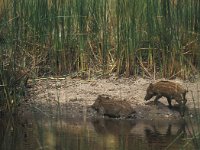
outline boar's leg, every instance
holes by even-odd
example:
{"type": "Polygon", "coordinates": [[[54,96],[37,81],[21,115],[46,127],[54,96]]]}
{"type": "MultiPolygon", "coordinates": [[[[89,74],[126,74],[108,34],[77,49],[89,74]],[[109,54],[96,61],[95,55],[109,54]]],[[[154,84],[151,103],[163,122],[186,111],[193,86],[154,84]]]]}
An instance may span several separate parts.
{"type": "Polygon", "coordinates": [[[161,95],[157,95],[154,101],[154,104],[157,105],[158,103],[158,98],[159,100],[162,96],[161,95]]]}
{"type": "Polygon", "coordinates": [[[187,103],[186,94],[186,92],[182,94],[182,100],[183,98],[182,103],[185,105],[187,103]]]}
{"type": "Polygon", "coordinates": [[[167,97],[168,105],[169,103],[169,108],[172,108],[171,102],[171,98],[167,97]]]}
{"type": "Polygon", "coordinates": [[[178,106],[185,106],[185,105],[187,101],[187,100],[184,95],[180,95],[180,96],[175,97],[176,102],[180,105],[178,106]]]}
{"type": "Polygon", "coordinates": [[[185,97],[183,104],[185,105],[187,103],[187,99],[185,97]]]}

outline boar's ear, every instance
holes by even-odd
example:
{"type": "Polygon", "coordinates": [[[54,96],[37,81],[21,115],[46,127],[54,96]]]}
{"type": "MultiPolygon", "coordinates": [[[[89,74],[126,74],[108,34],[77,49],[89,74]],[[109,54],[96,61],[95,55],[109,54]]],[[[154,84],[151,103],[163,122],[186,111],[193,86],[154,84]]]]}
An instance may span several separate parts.
{"type": "Polygon", "coordinates": [[[149,87],[153,87],[153,85],[154,84],[150,83],[149,87]]]}

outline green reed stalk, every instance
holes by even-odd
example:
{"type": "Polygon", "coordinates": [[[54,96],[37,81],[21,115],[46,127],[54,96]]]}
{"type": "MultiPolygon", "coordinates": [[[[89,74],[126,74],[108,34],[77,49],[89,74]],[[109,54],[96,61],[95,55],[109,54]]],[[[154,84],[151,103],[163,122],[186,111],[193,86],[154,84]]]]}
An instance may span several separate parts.
{"type": "MultiPolygon", "coordinates": [[[[19,45],[26,50],[25,43],[30,43],[26,40],[31,40],[33,52],[39,49],[41,53],[46,53],[47,58],[44,59],[44,64],[51,66],[49,72],[58,74],[69,73],[75,71],[87,71],[92,65],[96,70],[103,69],[105,72],[110,70],[115,71],[119,74],[126,73],[128,76],[141,74],[152,75],[154,71],[159,73],[166,77],[170,77],[177,73],[184,76],[188,76],[182,73],[177,72],[185,72],[177,68],[191,68],[191,64],[187,64],[193,61],[190,55],[183,55],[189,51],[184,50],[185,46],[189,46],[192,41],[197,45],[199,44],[198,39],[199,37],[197,33],[199,29],[198,25],[199,21],[199,1],[177,1],[163,0],[159,1],[145,0],[138,2],[116,0],[111,2],[98,1],[90,0],[81,2],[69,0],[31,1],[27,2],[23,0],[17,2],[13,2],[13,11],[12,16],[21,16],[17,19],[13,19],[13,33],[17,41],[21,41],[22,45],[19,45]]],[[[14,49],[20,48],[15,45],[14,49]]]]}
{"type": "Polygon", "coordinates": [[[116,0],[110,1],[98,0],[100,1],[90,0],[81,1],[75,0],[28,0],[30,1],[22,0],[7,2],[4,0],[2,12],[0,20],[0,35],[6,35],[6,46],[1,52],[1,58],[2,70],[10,70],[15,71],[27,69],[35,76],[60,75],[70,74],[76,72],[92,73],[101,75],[114,72],[119,75],[124,74],[127,76],[134,75],[136,76],[141,75],[145,77],[156,78],[164,77],[169,78],[173,78],[177,76],[184,78],[188,78],[193,74],[197,73],[200,65],[200,60],[198,59],[200,55],[199,48],[200,44],[199,40],[200,22],[200,0],[185,0],[181,1],[163,0],[158,1],[152,0],[130,1],[132,0],[116,0]],[[6,59],[7,64],[3,63],[6,59]]]}

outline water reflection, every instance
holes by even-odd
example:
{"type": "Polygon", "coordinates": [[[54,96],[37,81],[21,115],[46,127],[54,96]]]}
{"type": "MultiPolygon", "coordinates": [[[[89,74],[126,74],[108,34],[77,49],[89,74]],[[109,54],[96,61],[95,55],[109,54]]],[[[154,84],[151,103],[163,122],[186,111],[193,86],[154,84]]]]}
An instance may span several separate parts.
{"type": "MultiPolygon", "coordinates": [[[[98,149],[114,149],[112,150],[119,149],[131,149],[130,143],[131,139],[129,136],[130,133],[132,128],[135,126],[136,122],[132,120],[121,120],[111,119],[107,119],[99,118],[101,119],[96,119],[92,120],[92,123],[97,134],[97,136],[101,137],[101,138],[98,143],[100,148],[98,149]]],[[[138,136],[137,138],[139,138],[138,136]]]]}
{"type": "Polygon", "coordinates": [[[102,134],[104,135],[108,134],[117,135],[128,135],[133,127],[135,124],[136,126],[136,122],[132,120],[123,120],[111,119],[107,119],[99,118],[101,119],[96,119],[92,120],[92,123],[95,129],[95,130],[98,134],[102,134]]]}
{"type": "Polygon", "coordinates": [[[180,125],[176,127],[178,128],[174,130],[176,131],[172,131],[172,124],[170,124],[166,125],[166,130],[163,132],[159,130],[159,127],[157,127],[154,125],[150,127],[145,128],[145,136],[149,146],[150,147],[153,149],[164,149],[170,146],[171,150],[172,148],[174,149],[178,148],[177,145],[179,145],[183,144],[183,140],[180,139],[183,139],[186,135],[186,129],[185,131],[186,126],[185,122],[183,122],[179,124],[180,125]],[[176,144],[173,144],[171,147],[170,145],[174,142],[176,142],[176,144]]]}
{"type": "Polygon", "coordinates": [[[0,149],[12,150],[25,149],[45,149],[52,150],[56,149],[61,150],[119,150],[145,150],[164,149],[170,145],[170,149],[180,149],[185,142],[185,137],[189,135],[186,129],[186,123],[179,121],[143,121],[125,120],[109,119],[103,118],[84,121],[84,119],[71,120],[66,118],[61,119],[57,118],[54,119],[40,116],[16,117],[7,117],[4,119],[0,119],[1,126],[0,135],[0,149]]]}
{"type": "Polygon", "coordinates": [[[31,146],[29,145],[35,145],[37,141],[35,140],[37,139],[29,136],[27,135],[33,135],[32,125],[31,123],[29,124],[26,119],[24,120],[21,118],[11,116],[7,116],[0,119],[1,130],[0,131],[0,149],[4,150],[27,149],[31,146]]]}

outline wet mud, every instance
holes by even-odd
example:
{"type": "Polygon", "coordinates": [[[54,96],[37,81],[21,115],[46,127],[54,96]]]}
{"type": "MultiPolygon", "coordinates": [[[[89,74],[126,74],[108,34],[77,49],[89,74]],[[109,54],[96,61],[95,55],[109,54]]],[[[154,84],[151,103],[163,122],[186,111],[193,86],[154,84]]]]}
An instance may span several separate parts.
{"type": "MultiPolygon", "coordinates": [[[[21,103],[19,107],[19,114],[21,115],[25,114],[29,111],[33,111],[35,113],[39,113],[43,115],[53,117],[60,116],[70,118],[88,118],[107,117],[102,115],[100,116],[97,111],[91,108],[97,98],[101,95],[107,95],[114,100],[127,101],[131,106],[136,113],[134,119],[146,119],[150,120],[155,119],[176,119],[181,117],[180,113],[180,109],[178,105],[175,100],[172,100],[172,108],[169,108],[167,100],[165,97],[160,98],[156,106],[154,102],[154,98],[148,101],[145,101],[144,98],[146,94],[146,90],[150,83],[155,83],[156,81],[140,78],[119,78],[111,77],[107,79],[92,79],[88,80],[74,79],[68,77],[66,78],[42,78],[30,81],[29,82],[29,87],[27,90],[25,99],[21,103]]],[[[199,85],[200,81],[198,80],[192,83],[187,81],[177,79],[175,80],[169,80],[183,86],[183,87],[189,91],[186,95],[187,101],[186,106],[184,110],[185,114],[191,115],[193,108],[198,106],[199,102],[199,85]]]]}

